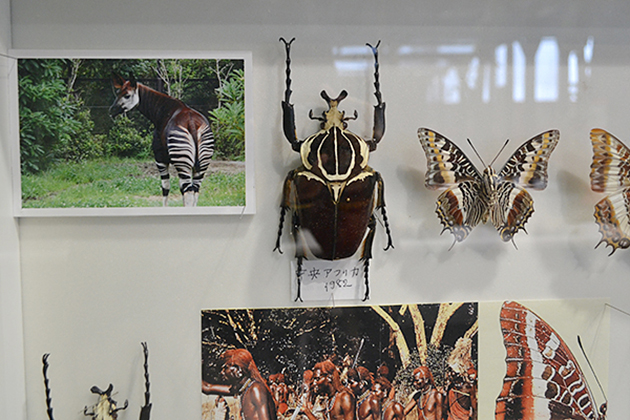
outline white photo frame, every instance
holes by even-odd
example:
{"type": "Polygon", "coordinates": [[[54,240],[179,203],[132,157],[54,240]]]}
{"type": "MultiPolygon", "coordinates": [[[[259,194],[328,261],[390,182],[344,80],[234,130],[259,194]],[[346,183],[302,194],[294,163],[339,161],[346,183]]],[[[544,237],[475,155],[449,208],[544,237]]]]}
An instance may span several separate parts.
{"type": "MultiPolygon", "coordinates": [[[[16,61],[10,72],[11,89],[10,94],[11,107],[12,145],[14,201],[14,217],[82,216],[139,216],[184,215],[241,215],[255,214],[254,157],[252,82],[252,53],[247,51],[169,52],[141,51],[122,52],[116,51],[13,50],[9,53],[16,61]],[[234,191],[227,191],[230,198],[226,200],[227,204],[213,204],[211,199],[207,200],[201,198],[197,207],[183,207],[176,172],[171,168],[171,190],[167,208],[162,205],[162,201],[155,198],[161,196],[160,177],[155,177],[155,196],[139,200],[140,205],[132,204],[138,200],[134,195],[130,205],[127,203],[110,205],[105,199],[102,204],[65,202],[60,205],[51,200],[50,204],[39,202],[34,207],[25,196],[25,173],[22,169],[20,127],[20,111],[19,64],[20,60],[53,60],[55,59],[79,60],[114,63],[122,64],[149,60],[162,63],[188,60],[202,66],[207,59],[208,65],[215,63],[232,63],[234,68],[243,69],[243,99],[244,116],[242,116],[244,132],[243,138],[244,162],[237,162],[232,165],[222,164],[222,168],[228,168],[228,172],[235,176],[235,180],[226,181],[234,191]]],[[[204,196],[204,188],[208,189],[208,181],[217,157],[218,138],[215,132],[215,152],[200,191],[200,197],[204,196]]],[[[143,168],[155,167],[152,150],[148,150],[147,163],[153,161],[153,166],[143,163],[143,168]]],[[[137,118],[148,120],[137,111],[132,109],[128,115],[138,114],[137,118]]],[[[104,83],[104,75],[100,75],[99,83],[104,83]]],[[[115,99],[112,92],[107,101],[115,99]]],[[[44,190],[44,193],[55,194],[54,191],[44,190]]],[[[206,110],[217,109],[206,105],[206,110]]],[[[149,130],[152,136],[153,125],[149,130]]],[[[189,104],[194,109],[196,104],[189,104]]],[[[203,114],[208,118],[208,111],[203,114]]]]}

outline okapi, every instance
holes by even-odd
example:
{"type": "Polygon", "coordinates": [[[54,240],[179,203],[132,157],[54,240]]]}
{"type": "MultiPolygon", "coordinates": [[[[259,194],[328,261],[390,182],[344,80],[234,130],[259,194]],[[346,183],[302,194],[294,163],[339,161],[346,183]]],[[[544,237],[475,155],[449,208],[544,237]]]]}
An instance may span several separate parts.
{"type": "Polygon", "coordinates": [[[214,151],[214,137],[207,118],[181,101],[137,82],[132,76],[128,81],[117,74],[113,74],[112,83],[117,92],[115,101],[110,108],[110,115],[114,117],[137,107],[138,111],[152,122],[155,128],[152,145],[156,164],[161,178],[163,205],[167,205],[170,188],[169,164],[173,164],[178,173],[180,189],[185,207],[197,205],[200,186],[214,151]]]}

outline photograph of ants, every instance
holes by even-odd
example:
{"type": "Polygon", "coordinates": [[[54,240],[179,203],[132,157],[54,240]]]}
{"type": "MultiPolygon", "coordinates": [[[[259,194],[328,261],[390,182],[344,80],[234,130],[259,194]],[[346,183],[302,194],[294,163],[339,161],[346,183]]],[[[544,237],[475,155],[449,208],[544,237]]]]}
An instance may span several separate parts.
{"type": "Polygon", "coordinates": [[[202,310],[202,419],[207,420],[401,420],[406,417],[433,420],[452,418],[477,419],[477,369],[478,303],[443,303],[439,304],[321,308],[216,310],[202,310]]]}
{"type": "Polygon", "coordinates": [[[248,174],[248,106],[246,92],[249,58],[247,53],[147,56],[140,54],[127,58],[88,58],[68,52],[47,52],[43,58],[34,52],[17,59],[15,100],[20,129],[14,136],[19,144],[16,153],[16,199],[18,215],[113,215],[202,213],[235,214],[247,213],[247,200],[251,198],[253,173],[248,174]]]}

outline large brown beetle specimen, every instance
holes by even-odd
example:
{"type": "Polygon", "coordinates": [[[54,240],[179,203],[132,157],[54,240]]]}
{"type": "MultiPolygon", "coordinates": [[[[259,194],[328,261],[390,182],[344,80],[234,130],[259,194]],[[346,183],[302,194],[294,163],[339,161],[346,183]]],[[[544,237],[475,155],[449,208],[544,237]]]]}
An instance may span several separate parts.
{"type": "Polygon", "coordinates": [[[377,103],[374,107],[374,120],[372,138],[367,140],[347,130],[347,121],[357,119],[357,111],[351,117],[339,110],[338,105],[348,94],[344,89],[335,99],[322,90],[321,95],[328,105],[328,110],[323,112],[321,117],[314,117],[311,109],[308,117],[321,122],[319,131],[303,140],[297,138],[294,109],[290,102],[291,90],[290,47],[295,38],[288,41],[280,37],[286,49],[286,88],[282,105],[284,134],[294,150],[300,153],[302,165],[288,173],[284,183],[280,222],[275,248],[281,253],[280,242],[285,215],[288,210],[292,218],[292,232],[296,246],[298,292],[296,299],[301,301],[301,275],[303,261],[307,256],[308,251],[317,258],[325,260],[337,260],[353,256],[362,244],[361,257],[364,268],[365,292],[364,300],[369,299],[369,261],[372,257],[372,248],[376,224],[375,211],[380,208],[387,237],[386,249],[394,248],[385,209],[384,184],[380,174],[368,166],[369,153],[375,150],[385,131],[385,105],[381,97],[379,77],[378,47],[380,42],[374,47],[368,44],[374,56],[374,84],[377,103]]]}

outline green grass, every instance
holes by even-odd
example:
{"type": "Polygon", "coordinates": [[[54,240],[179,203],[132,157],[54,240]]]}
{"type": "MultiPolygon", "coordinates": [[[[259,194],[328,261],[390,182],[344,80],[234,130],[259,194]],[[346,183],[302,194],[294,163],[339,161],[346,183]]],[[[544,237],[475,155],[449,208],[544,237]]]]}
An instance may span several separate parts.
{"type": "MultiPolygon", "coordinates": [[[[22,176],[22,208],[65,208],[74,207],[93,208],[116,207],[162,207],[162,197],[159,177],[146,171],[147,162],[138,160],[104,159],[77,163],[60,163],[42,174],[22,176]]],[[[207,173],[202,184],[198,206],[245,206],[245,172],[231,173],[207,173]]],[[[183,206],[177,178],[171,176],[171,193],[169,197],[169,206],[183,206]]]]}

